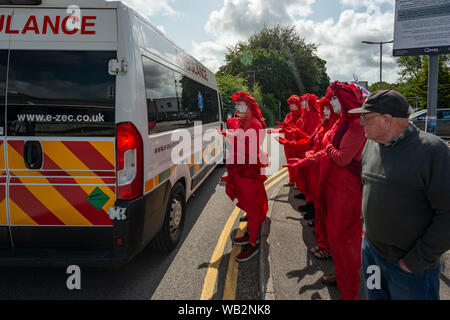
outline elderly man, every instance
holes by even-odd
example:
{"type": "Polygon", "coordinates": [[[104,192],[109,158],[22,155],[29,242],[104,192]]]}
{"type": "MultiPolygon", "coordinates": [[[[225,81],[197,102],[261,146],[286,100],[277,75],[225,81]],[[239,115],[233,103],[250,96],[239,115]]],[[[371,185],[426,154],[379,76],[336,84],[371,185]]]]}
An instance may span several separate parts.
{"type": "Polygon", "coordinates": [[[362,156],[362,171],[363,189],[362,206],[365,234],[362,247],[362,257],[363,273],[366,278],[365,290],[368,299],[439,299],[440,258],[450,247],[450,151],[447,143],[437,137],[419,130],[408,120],[409,104],[401,94],[393,90],[381,90],[370,95],[362,107],[349,112],[354,113],[361,113],[361,120],[368,140],[362,156]]]}

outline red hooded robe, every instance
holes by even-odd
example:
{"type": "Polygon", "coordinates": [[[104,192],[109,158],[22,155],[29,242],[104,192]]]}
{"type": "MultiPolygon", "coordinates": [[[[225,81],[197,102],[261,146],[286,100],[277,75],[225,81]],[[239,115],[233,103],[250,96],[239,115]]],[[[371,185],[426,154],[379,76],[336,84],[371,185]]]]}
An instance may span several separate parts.
{"type": "MultiPolygon", "coordinates": [[[[294,104],[299,108],[295,111],[292,111],[287,114],[283,122],[284,125],[287,126],[294,127],[302,115],[303,111],[300,104],[301,100],[296,94],[287,99],[287,102],[289,105],[294,104]]],[[[284,150],[286,159],[290,158],[295,157],[295,146],[288,144],[284,144],[284,150]]],[[[295,170],[292,168],[288,168],[289,176],[289,182],[295,182],[295,170]]],[[[294,139],[294,135],[290,132],[285,132],[284,134],[286,139],[291,141],[294,139]]]]}
{"type": "MultiPolygon", "coordinates": [[[[322,119],[321,124],[317,127],[315,131],[311,136],[308,144],[299,145],[298,148],[299,152],[306,152],[312,155],[324,149],[325,147],[323,140],[325,133],[329,131],[340,117],[340,115],[333,112],[333,108],[330,104],[330,100],[325,97],[319,100],[318,99],[316,106],[322,119]],[[326,120],[323,111],[326,106],[330,111],[330,118],[326,120]]],[[[315,205],[318,200],[318,185],[319,171],[317,167],[308,165],[308,162],[305,162],[305,166],[301,166],[297,167],[296,176],[295,180],[297,187],[305,196],[306,203],[307,202],[313,201],[315,205]]]]}
{"type": "Polygon", "coordinates": [[[326,251],[331,252],[336,271],[337,284],[343,299],[358,299],[359,271],[361,264],[361,244],[362,240],[361,207],[362,190],[361,179],[361,156],[366,140],[363,128],[357,114],[348,114],[349,110],[360,107],[364,101],[361,91],[353,85],[336,81],[327,90],[326,99],[337,97],[342,107],[342,116],[324,136],[322,142],[325,149],[314,154],[307,153],[304,160],[292,159],[293,163],[297,161],[297,168],[307,165],[317,166],[319,170],[318,191],[318,200],[315,204],[316,214],[316,234],[318,227],[323,229],[321,234],[325,235],[326,239],[316,239],[319,246],[326,251]]]}
{"type": "Polygon", "coordinates": [[[245,117],[227,119],[228,128],[235,131],[231,134],[227,134],[227,139],[233,142],[232,144],[233,148],[229,157],[226,165],[228,176],[222,178],[226,183],[226,192],[232,201],[237,198],[238,199],[237,206],[241,209],[246,212],[248,221],[249,243],[256,243],[260,227],[264,221],[268,210],[268,199],[264,184],[267,177],[261,174],[261,169],[267,166],[268,158],[266,153],[262,150],[262,146],[265,136],[265,123],[261,112],[255,99],[245,92],[238,92],[231,97],[235,102],[244,101],[247,105],[250,111],[245,117]],[[256,139],[248,139],[245,135],[256,137],[256,139]],[[244,163],[239,163],[241,159],[245,159],[244,163]],[[254,134],[250,130],[254,130],[254,134]]]}
{"type": "Polygon", "coordinates": [[[326,146],[320,161],[320,175],[319,180],[320,190],[319,197],[325,211],[325,227],[336,271],[337,284],[343,300],[359,299],[358,290],[360,279],[359,270],[361,266],[361,247],[362,239],[361,204],[362,194],[361,171],[361,156],[366,140],[365,134],[358,115],[348,113],[349,110],[360,107],[364,101],[361,91],[352,84],[335,82],[328,88],[326,97],[330,99],[334,96],[338,98],[342,108],[342,116],[327,133],[324,138],[326,146]]]}

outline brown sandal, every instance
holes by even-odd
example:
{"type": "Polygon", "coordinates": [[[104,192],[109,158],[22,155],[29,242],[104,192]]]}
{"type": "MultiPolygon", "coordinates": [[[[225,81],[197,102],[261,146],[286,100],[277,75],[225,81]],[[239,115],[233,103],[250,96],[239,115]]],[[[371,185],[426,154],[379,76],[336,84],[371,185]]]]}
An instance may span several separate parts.
{"type": "Polygon", "coordinates": [[[319,248],[320,250],[315,251],[313,254],[317,259],[322,260],[327,260],[331,258],[331,254],[327,252],[320,248],[319,248]]]}
{"type": "Polygon", "coordinates": [[[326,274],[320,278],[320,281],[324,284],[328,286],[336,286],[337,284],[336,278],[336,274],[326,274]]]}
{"type": "Polygon", "coordinates": [[[315,254],[314,253],[321,250],[321,248],[320,247],[316,245],[315,247],[314,245],[314,247],[310,249],[311,253],[315,254]]]}

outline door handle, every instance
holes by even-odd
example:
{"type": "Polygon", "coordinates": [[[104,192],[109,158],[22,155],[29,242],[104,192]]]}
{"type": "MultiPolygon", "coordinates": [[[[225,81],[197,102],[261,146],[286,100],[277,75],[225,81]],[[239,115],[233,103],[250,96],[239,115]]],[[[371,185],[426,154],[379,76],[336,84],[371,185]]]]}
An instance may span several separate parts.
{"type": "Polygon", "coordinates": [[[38,141],[26,141],[24,145],[24,160],[25,164],[28,169],[36,170],[41,168],[42,166],[43,159],[42,148],[41,143],[38,141]]]}

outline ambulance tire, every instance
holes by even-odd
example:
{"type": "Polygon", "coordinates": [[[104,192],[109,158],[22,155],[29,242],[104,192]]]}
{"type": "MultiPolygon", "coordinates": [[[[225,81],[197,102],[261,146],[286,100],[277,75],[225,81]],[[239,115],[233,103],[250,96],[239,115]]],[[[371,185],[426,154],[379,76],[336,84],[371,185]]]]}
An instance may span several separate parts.
{"type": "Polygon", "coordinates": [[[178,181],[172,189],[169,198],[168,204],[166,210],[163,226],[161,230],[152,242],[152,247],[159,252],[170,252],[176,247],[181,237],[184,226],[186,205],[186,195],[184,185],[178,181]]]}

